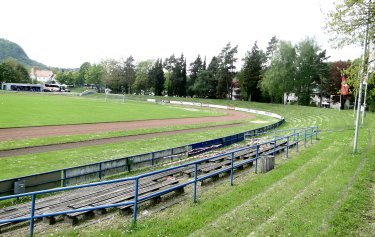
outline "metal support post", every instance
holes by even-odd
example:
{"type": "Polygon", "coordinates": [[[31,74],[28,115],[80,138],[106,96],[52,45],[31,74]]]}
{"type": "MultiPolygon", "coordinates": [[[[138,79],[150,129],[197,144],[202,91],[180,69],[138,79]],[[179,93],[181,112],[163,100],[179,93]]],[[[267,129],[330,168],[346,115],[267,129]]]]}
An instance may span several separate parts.
{"type": "Polygon", "coordinates": [[[296,148],[297,153],[299,148],[299,146],[298,148],[299,144],[299,133],[298,131],[297,135],[296,148]]]}
{"type": "Polygon", "coordinates": [[[197,201],[197,185],[198,171],[197,167],[198,165],[199,164],[195,163],[194,170],[194,192],[193,196],[194,194],[193,200],[195,204],[197,201]]]}
{"type": "Polygon", "coordinates": [[[277,141],[275,137],[274,139],[274,150],[273,155],[275,158],[276,154],[276,143],[277,141]]]}
{"type": "Polygon", "coordinates": [[[259,155],[259,144],[257,144],[256,147],[256,157],[255,161],[254,172],[257,173],[257,166],[259,155]]]}
{"type": "Polygon", "coordinates": [[[135,181],[134,199],[134,203],[133,218],[133,223],[135,224],[137,220],[137,215],[138,199],[138,194],[139,182],[139,178],[136,178],[135,181]]]}
{"type": "Polygon", "coordinates": [[[66,169],[63,169],[63,187],[66,187],[67,186],[66,182],[67,184],[66,179],[66,169]]]}
{"type": "Polygon", "coordinates": [[[101,181],[102,177],[102,164],[100,161],[99,166],[99,178],[101,181]]]}
{"type": "Polygon", "coordinates": [[[36,195],[34,194],[32,194],[31,208],[30,215],[30,237],[33,237],[34,229],[34,223],[35,207],[36,195]]]}
{"type": "Polygon", "coordinates": [[[288,158],[288,157],[289,153],[288,155],[289,151],[289,136],[287,137],[286,150],[286,158],[288,158]]]}
{"type": "Polygon", "coordinates": [[[234,166],[234,152],[232,152],[231,155],[231,163],[230,178],[230,185],[233,186],[233,182],[234,166]]]}

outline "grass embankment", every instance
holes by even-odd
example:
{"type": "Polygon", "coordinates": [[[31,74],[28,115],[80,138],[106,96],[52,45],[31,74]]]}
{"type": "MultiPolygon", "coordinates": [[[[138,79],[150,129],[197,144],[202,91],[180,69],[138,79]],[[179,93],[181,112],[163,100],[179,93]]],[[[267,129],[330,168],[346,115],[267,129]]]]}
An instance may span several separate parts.
{"type": "Polygon", "coordinates": [[[77,97],[42,94],[20,93],[0,93],[0,109],[1,113],[0,120],[0,128],[17,127],[55,125],[68,124],[96,123],[101,122],[130,121],[156,119],[181,118],[209,116],[218,116],[224,114],[215,110],[199,109],[192,111],[183,107],[168,105],[161,106],[161,105],[143,102],[126,101],[126,103],[113,103],[113,101],[106,101],[103,99],[92,99],[85,97],[77,97]]]}
{"type": "MultiPolygon", "coordinates": [[[[146,236],[373,236],[374,231],[370,224],[375,222],[373,217],[366,215],[374,208],[372,203],[371,188],[375,179],[375,147],[373,143],[374,139],[375,115],[368,112],[365,122],[360,131],[358,154],[353,155],[352,151],[353,143],[353,111],[338,111],[305,107],[251,104],[252,108],[257,107],[285,115],[287,122],[286,127],[299,127],[317,125],[324,131],[320,134],[320,140],[301,152],[293,154],[289,160],[277,166],[275,170],[266,174],[249,175],[235,179],[235,185],[231,188],[226,181],[199,192],[198,203],[194,205],[190,197],[182,202],[158,213],[140,219],[136,227],[130,224],[131,218],[112,220],[108,226],[97,226],[81,229],[71,229],[59,233],[60,236],[146,236]]],[[[250,105],[242,102],[243,108],[250,105]]]]}
{"type": "MultiPolygon", "coordinates": [[[[71,229],[59,234],[66,236],[128,236],[373,236],[373,231],[367,221],[371,221],[371,217],[365,217],[372,204],[371,185],[374,181],[375,159],[374,160],[375,149],[373,145],[374,133],[367,133],[374,128],[366,126],[362,128],[359,140],[359,154],[352,155],[352,140],[353,130],[346,130],[338,132],[323,133],[320,140],[301,152],[293,154],[292,158],[278,166],[275,170],[263,175],[248,175],[235,180],[235,185],[231,188],[226,181],[198,193],[198,204],[193,204],[190,197],[178,204],[148,217],[141,218],[136,227],[130,224],[131,218],[125,219],[119,218],[106,227],[93,227],[76,230],[71,229]]],[[[374,124],[374,117],[369,118],[367,122],[374,124]]]]}

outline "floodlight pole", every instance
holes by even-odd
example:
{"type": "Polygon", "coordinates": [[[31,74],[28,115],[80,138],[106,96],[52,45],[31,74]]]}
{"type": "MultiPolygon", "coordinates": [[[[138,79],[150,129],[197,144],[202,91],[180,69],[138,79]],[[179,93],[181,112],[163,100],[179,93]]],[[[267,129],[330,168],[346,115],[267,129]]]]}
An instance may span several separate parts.
{"type": "Polygon", "coordinates": [[[371,0],[369,2],[368,16],[367,19],[366,31],[365,34],[364,49],[362,65],[362,74],[360,77],[359,91],[358,100],[357,112],[355,124],[355,133],[354,138],[353,153],[357,153],[358,133],[359,128],[359,124],[361,108],[362,99],[363,81],[363,76],[366,74],[367,70],[367,58],[368,52],[367,54],[368,48],[368,40],[369,24],[370,10],[371,0]]]}
{"type": "Polygon", "coordinates": [[[357,102],[358,92],[358,88],[357,88],[355,96],[355,100],[353,110],[353,117],[354,117],[356,113],[355,114],[356,110],[357,102]]]}
{"type": "Polygon", "coordinates": [[[367,71],[364,83],[365,83],[365,87],[364,102],[362,114],[362,125],[364,122],[365,113],[366,107],[366,99],[367,95],[368,81],[368,69],[367,71]]]}

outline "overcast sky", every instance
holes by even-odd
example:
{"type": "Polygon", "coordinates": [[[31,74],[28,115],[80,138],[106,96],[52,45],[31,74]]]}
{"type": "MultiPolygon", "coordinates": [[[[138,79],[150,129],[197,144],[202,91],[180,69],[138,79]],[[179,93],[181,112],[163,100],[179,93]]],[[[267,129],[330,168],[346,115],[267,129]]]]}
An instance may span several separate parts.
{"type": "Polygon", "coordinates": [[[26,52],[30,58],[50,66],[77,68],[85,61],[96,63],[108,58],[119,59],[132,55],[136,61],[168,57],[172,54],[179,55],[183,52],[189,62],[194,60],[198,54],[210,61],[213,56],[218,55],[227,42],[237,45],[239,62],[251,48],[256,40],[261,49],[265,50],[271,37],[275,35],[279,39],[286,40],[297,43],[307,37],[314,37],[322,48],[327,50],[327,55],[331,56],[330,61],[352,59],[360,56],[361,49],[353,47],[339,50],[331,49],[328,40],[329,36],[325,33],[323,28],[328,10],[332,9],[334,0],[224,0],[62,0],[3,0],[1,5],[0,22],[0,38],[4,38],[19,44],[26,52]]]}

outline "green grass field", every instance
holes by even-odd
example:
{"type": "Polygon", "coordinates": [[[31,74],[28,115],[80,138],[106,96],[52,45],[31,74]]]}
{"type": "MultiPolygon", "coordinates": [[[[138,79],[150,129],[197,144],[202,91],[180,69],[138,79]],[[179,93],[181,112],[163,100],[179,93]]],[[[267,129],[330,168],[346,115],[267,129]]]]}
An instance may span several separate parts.
{"type": "Polygon", "coordinates": [[[192,111],[183,107],[168,105],[161,105],[143,102],[136,102],[127,100],[125,103],[106,101],[102,96],[102,99],[90,99],[90,97],[66,96],[43,94],[34,94],[26,93],[22,94],[16,93],[0,93],[0,109],[1,113],[0,120],[0,128],[34,126],[69,124],[92,123],[102,122],[129,121],[156,119],[179,118],[210,116],[218,116],[224,114],[214,110],[200,109],[192,111]]]}
{"type": "MultiPolygon", "coordinates": [[[[281,114],[286,118],[286,122],[281,129],[317,125],[321,131],[318,141],[297,153],[293,150],[290,154],[290,159],[279,157],[276,169],[266,174],[254,174],[246,170],[234,180],[235,185],[231,187],[227,178],[200,190],[198,194],[198,203],[192,203],[192,197],[189,192],[174,205],[165,209],[159,209],[159,205],[151,209],[147,216],[141,214],[137,226],[131,225],[132,217],[115,217],[96,224],[72,228],[64,225],[35,236],[373,236],[375,219],[370,213],[374,213],[375,153],[374,139],[375,117],[374,113],[368,113],[364,123],[360,128],[358,154],[352,153],[354,131],[353,122],[353,111],[342,111],[309,107],[264,104],[234,101],[198,100],[200,102],[260,109],[281,114]]],[[[22,173],[26,169],[34,169],[40,167],[47,170],[58,166],[73,166],[83,161],[91,162],[100,160],[107,156],[114,157],[125,154],[139,153],[166,148],[246,130],[259,125],[248,123],[235,128],[165,137],[101,146],[97,146],[42,154],[0,159],[1,173],[22,173]]]]}

